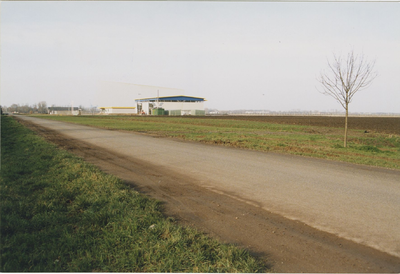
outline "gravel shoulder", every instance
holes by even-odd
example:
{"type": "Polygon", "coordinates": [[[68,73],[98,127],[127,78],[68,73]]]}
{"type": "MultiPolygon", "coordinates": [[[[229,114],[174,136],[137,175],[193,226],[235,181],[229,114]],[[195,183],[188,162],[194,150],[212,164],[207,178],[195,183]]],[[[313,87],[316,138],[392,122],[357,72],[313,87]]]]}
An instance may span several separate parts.
{"type": "Polygon", "coordinates": [[[142,193],[162,201],[164,205],[165,215],[175,217],[181,224],[193,226],[225,242],[234,243],[246,248],[253,254],[265,259],[275,272],[400,272],[400,258],[367,246],[350,241],[333,234],[316,229],[298,220],[292,220],[271,212],[255,200],[239,195],[235,192],[195,183],[191,174],[173,171],[165,166],[155,165],[140,157],[130,156],[103,148],[93,143],[86,142],[28,121],[20,119],[20,122],[34,130],[48,140],[98,166],[105,172],[116,175],[142,193]]]}

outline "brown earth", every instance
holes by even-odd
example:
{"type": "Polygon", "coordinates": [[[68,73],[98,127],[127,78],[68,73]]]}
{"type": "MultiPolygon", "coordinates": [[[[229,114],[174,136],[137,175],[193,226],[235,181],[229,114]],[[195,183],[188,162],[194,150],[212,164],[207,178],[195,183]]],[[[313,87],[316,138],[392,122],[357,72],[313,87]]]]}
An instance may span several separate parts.
{"type": "Polygon", "coordinates": [[[226,243],[233,243],[245,248],[254,255],[265,261],[272,272],[355,272],[361,273],[372,272],[400,272],[400,258],[395,257],[368,247],[343,239],[331,234],[317,230],[300,222],[287,219],[230,196],[220,194],[192,184],[190,178],[180,174],[175,174],[156,166],[149,166],[134,158],[117,155],[99,147],[80,142],[48,129],[21,120],[19,121],[37,132],[47,140],[83,158],[87,161],[98,166],[104,171],[117,176],[140,192],[163,202],[164,215],[174,217],[180,224],[193,226],[226,243]]]}
{"type": "MultiPolygon", "coordinates": [[[[247,120],[250,121],[259,121],[269,123],[296,125],[313,126],[323,127],[344,128],[344,117],[330,116],[241,116],[227,115],[225,116],[203,116],[200,118],[215,119],[247,120]]],[[[348,124],[348,128],[371,132],[393,134],[400,135],[400,117],[349,117],[348,124]]],[[[191,119],[196,116],[190,116],[191,119]]]]}

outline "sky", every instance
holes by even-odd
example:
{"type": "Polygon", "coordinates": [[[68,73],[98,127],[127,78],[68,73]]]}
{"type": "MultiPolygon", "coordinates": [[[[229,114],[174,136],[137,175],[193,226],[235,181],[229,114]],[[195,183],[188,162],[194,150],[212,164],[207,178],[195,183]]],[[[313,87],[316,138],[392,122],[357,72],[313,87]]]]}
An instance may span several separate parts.
{"type": "MultiPolygon", "coordinates": [[[[321,87],[316,79],[322,70],[327,69],[327,61],[332,60],[333,54],[346,55],[351,50],[375,61],[375,71],[379,74],[370,87],[357,93],[350,105],[350,112],[379,112],[400,113],[400,2],[199,2],[171,1],[159,2],[101,1],[1,2],[1,41],[1,88],[0,99],[1,105],[30,104],[46,101],[48,105],[66,106],[71,104],[89,107],[98,105],[99,99],[105,101],[118,98],[124,106],[133,106],[134,102],[118,92],[121,83],[171,88],[190,96],[202,97],[206,99],[205,107],[218,110],[257,109],[276,111],[322,111],[343,110],[339,103],[318,91],[321,87]],[[103,91],[106,82],[107,92],[103,91]]],[[[140,91],[133,90],[134,98],[142,97],[140,91]]]]}

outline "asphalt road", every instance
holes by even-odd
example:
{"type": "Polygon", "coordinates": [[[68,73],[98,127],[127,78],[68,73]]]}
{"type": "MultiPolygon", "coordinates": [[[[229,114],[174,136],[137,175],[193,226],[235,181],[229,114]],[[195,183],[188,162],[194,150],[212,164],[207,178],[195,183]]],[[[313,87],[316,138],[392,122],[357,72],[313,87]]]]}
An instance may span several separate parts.
{"type": "Polygon", "coordinates": [[[290,219],[298,220],[313,227],[385,252],[400,258],[400,171],[391,170],[281,154],[259,152],[188,142],[184,142],[166,138],[158,138],[123,132],[106,130],[30,117],[20,117],[79,140],[114,151],[119,154],[135,158],[193,178],[193,183],[217,192],[261,207],[290,219]]]}

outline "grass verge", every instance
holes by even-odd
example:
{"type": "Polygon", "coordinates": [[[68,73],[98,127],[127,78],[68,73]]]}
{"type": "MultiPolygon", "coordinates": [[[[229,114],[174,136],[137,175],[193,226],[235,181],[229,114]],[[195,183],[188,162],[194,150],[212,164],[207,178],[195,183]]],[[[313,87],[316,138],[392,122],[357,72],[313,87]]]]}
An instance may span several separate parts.
{"type": "Polygon", "coordinates": [[[343,129],[330,127],[295,125],[268,123],[261,121],[250,121],[230,119],[207,118],[138,116],[51,116],[47,115],[40,117],[56,120],[75,123],[109,129],[125,130],[206,143],[263,151],[272,151],[334,160],[396,169],[400,169],[400,135],[386,134],[377,132],[367,133],[363,130],[350,129],[348,140],[349,147],[343,149],[343,129]]]}
{"type": "Polygon", "coordinates": [[[58,149],[9,117],[1,116],[1,174],[0,178],[1,212],[1,267],[0,271],[7,272],[87,272],[91,271],[104,272],[257,272],[265,270],[264,266],[247,252],[232,245],[223,245],[209,238],[193,229],[180,227],[172,219],[162,217],[159,203],[142,195],[125,185],[118,178],[106,174],[89,164],[65,151],[58,149]]]}

